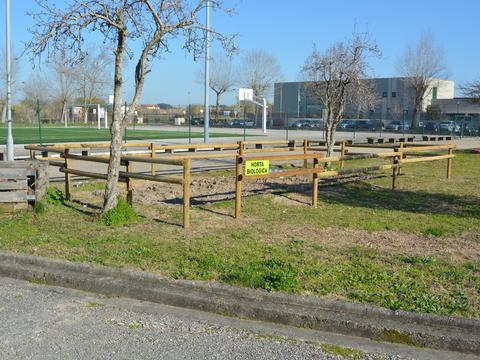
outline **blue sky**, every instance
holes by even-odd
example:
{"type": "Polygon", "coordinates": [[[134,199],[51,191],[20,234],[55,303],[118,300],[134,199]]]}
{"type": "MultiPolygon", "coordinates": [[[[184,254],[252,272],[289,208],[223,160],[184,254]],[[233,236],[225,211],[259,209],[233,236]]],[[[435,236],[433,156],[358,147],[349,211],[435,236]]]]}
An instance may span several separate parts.
{"type": "MultiPolygon", "coordinates": [[[[231,15],[212,13],[212,26],[220,31],[238,35],[237,44],[242,52],[252,49],[264,49],[276,57],[282,69],[285,82],[298,80],[300,68],[311,51],[314,42],[319,49],[324,49],[336,41],[344,39],[350,35],[355,24],[359,30],[368,29],[377,42],[384,58],[372,62],[375,77],[397,76],[396,64],[406,45],[416,42],[422,32],[427,31],[433,35],[438,45],[443,46],[448,73],[448,78],[455,81],[456,85],[468,80],[480,78],[480,27],[479,22],[480,0],[459,0],[455,1],[425,0],[380,1],[376,0],[298,0],[294,1],[280,0],[225,0],[225,4],[234,6],[237,14],[231,15]]],[[[166,54],[164,58],[155,62],[146,82],[142,103],[164,102],[174,104],[201,103],[203,98],[202,85],[196,82],[197,74],[204,64],[200,62],[194,62],[192,56],[183,52],[174,46],[173,53],[166,54]]],[[[12,0],[12,45],[18,53],[22,48],[22,43],[29,39],[28,29],[32,20],[24,14],[28,10],[33,9],[34,0],[12,0]]],[[[0,40],[3,47],[5,37],[5,8],[3,3],[0,7],[1,25],[0,40]]],[[[32,70],[27,60],[23,58],[20,77],[26,78],[32,70]]],[[[128,96],[132,93],[131,74],[133,70],[129,68],[126,76],[127,82],[125,91],[128,96]]],[[[231,92],[224,101],[231,104],[234,100],[235,94],[231,92]]]]}

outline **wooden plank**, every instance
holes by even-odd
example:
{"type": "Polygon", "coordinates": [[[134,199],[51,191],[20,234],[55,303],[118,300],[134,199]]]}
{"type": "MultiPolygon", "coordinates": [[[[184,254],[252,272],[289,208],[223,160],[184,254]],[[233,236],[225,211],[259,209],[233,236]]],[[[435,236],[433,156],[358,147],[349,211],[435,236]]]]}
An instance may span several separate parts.
{"type": "Polygon", "coordinates": [[[319,153],[311,153],[307,154],[294,154],[276,155],[272,155],[260,156],[256,155],[254,156],[246,155],[242,155],[241,159],[242,158],[245,160],[301,160],[306,159],[323,158],[324,156],[323,154],[319,153]]]}
{"type": "Polygon", "coordinates": [[[427,151],[436,150],[446,150],[454,148],[456,148],[456,145],[452,144],[447,144],[443,145],[436,145],[428,146],[410,147],[406,147],[405,150],[409,152],[427,151]]]}
{"type": "Polygon", "coordinates": [[[22,190],[22,189],[26,190],[27,188],[27,181],[25,177],[24,179],[20,179],[12,181],[5,181],[2,179],[0,179],[0,190],[22,190]]]}
{"type": "MultiPolygon", "coordinates": [[[[63,158],[68,157],[68,159],[83,161],[94,162],[103,163],[108,164],[110,160],[109,161],[109,157],[99,156],[89,156],[70,154],[70,152],[67,156],[67,154],[62,154],[61,157],[63,158]]],[[[125,163],[121,163],[122,166],[125,163]]]]}
{"type": "Polygon", "coordinates": [[[1,191],[0,194],[0,203],[10,203],[25,202],[29,199],[27,197],[27,193],[26,188],[25,190],[15,191],[1,191]]]}
{"type": "Polygon", "coordinates": [[[455,157],[455,155],[440,155],[438,156],[432,156],[415,158],[407,159],[402,160],[402,163],[411,163],[426,162],[440,160],[447,159],[451,159],[455,157]]]}
{"type": "Polygon", "coordinates": [[[167,159],[155,158],[146,157],[130,156],[123,156],[120,158],[124,161],[136,162],[153,163],[171,165],[183,166],[183,162],[180,160],[167,159]]]}
{"type": "MultiPolygon", "coordinates": [[[[60,172],[67,173],[80,176],[89,177],[98,179],[107,180],[107,175],[105,174],[90,172],[73,169],[69,169],[61,168],[59,170],[60,172]]],[[[127,180],[123,178],[118,178],[120,182],[124,182],[127,180]]]]}
{"type": "Polygon", "coordinates": [[[30,169],[22,168],[0,168],[0,178],[10,178],[14,179],[19,178],[24,178],[28,176],[33,176],[35,175],[35,171],[30,169]]]}
{"type": "Polygon", "coordinates": [[[128,178],[146,180],[157,182],[162,182],[176,184],[183,184],[183,182],[182,178],[173,177],[161,176],[154,176],[145,174],[141,174],[128,172],[124,172],[120,171],[120,174],[119,172],[121,178],[128,178]]]}

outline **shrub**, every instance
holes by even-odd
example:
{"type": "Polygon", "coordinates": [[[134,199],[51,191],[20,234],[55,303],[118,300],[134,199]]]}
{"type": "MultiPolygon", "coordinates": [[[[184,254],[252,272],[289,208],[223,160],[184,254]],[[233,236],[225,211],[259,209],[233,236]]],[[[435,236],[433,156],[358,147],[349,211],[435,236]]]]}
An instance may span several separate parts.
{"type": "Polygon", "coordinates": [[[99,222],[105,225],[110,226],[120,226],[138,220],[138,214],[134,210],[128,203],[125,199],[119,199],[117,206],[110,210],[99,218],[99,222]]]}
{"type": "Polygon", "coordinates": [[[57,205],[64,204],[65,200],[65,197],[63,193],[60,189],[52,187],[51,187],[47,189],[45,198],[46,198],[47,203],[53,205],[57,205]]]}

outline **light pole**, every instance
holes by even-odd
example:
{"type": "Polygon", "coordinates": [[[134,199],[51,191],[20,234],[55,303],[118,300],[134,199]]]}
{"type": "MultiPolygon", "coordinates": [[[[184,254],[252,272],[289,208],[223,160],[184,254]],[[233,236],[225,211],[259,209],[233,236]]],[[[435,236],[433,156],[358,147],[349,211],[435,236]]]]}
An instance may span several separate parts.
{"type": "Polygon", "coordinates": [[[204,142],[208,144],[209,138],[209,94],[210,70],[209,66],[210,46],[210,0],[206,0],[206,13],[205,48],[205,74],[204,105],[204,142]]]}
{"type": "Polygon", "coordinates": [[[14,145],[12,131],[12,123],[11,100],[11,65],[10,42],[10,0],[6,0],[6,56],[7,90],[7,140],[6,144],[7,154],[7,161],[14,161],[14,145]]]}

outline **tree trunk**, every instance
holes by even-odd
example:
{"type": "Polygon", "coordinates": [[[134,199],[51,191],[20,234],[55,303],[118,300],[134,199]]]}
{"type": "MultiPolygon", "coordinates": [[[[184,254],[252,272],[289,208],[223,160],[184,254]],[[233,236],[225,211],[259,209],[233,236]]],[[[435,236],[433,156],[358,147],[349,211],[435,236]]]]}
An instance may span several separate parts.
{"type": "Polygon", "coordinates": [[[326,157],[329,157],[333,155],[334,147],[334,130],[333,121],[329,118],[326,124],[326,146],[327,148],[326,153],[326,157]]]}
{"type": "Polygon", "coordinates": [[[216,108],[215,119],[215,123],[213,124],[218,125],[218,118],[219,106],[220,98],[221,94],[220,93],[216,93],[216,108]]]}
{"type": "Polygon", "coordinates": [[[115,57],[114,88],[114,99],[112,119],[110,130],[111,134],[110,159],[108,167],[106,189],[105,187],[103,210],[104,214],[116,206],[118,201],[118,183],[120,167],[122,139],[124,125],[121,123],[124,123],[121,109],[122,103],[122,94],[123,78],[122,74],[123,60],[125,49],[125,35],[122,31],[118,31],[118,36],[117,47],[115,57]]]}
{"type": "Polygon", "coordinates": [[[419,109],[415,109],[415,112],[412,124],[412,129],[418,129],[419,127],[421,113],[422,112],[417,110],[419,109]]]}

